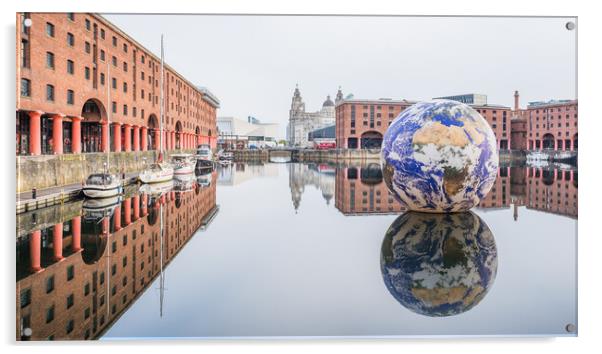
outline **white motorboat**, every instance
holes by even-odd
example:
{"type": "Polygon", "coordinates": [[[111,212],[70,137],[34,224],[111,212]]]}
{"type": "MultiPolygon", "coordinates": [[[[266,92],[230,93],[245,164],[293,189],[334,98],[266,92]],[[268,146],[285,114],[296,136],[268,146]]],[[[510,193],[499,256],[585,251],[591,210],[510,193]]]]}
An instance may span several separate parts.
{"type": "Polygon", "coordinates": [[[120,178],[114,175],[107,173],[97,173],[89,176],[84,185],[82,189],[85,196],[91,198],[107,198],[115,196],[123,192],[123,187],[120,178]]]}
{"type": "Polygon", "coordinates": [[[174,173],[174,169],[171,164],[165,163],[152,163],[148,168],[144,170],[140,173],[139,178],[142,183],[160,183],[169,181],[173,179],[174,173]]]}
{"type": "Polygon", "coordinates": [[[194,171],[196,164],[196,160],[193,155],[189,154],[171,154],[172,163],[174,167],[174,176],[177,175],[191,174],[195,172],[194,171]]]}
{"type": "Polygon", "coordinates": [[[173,179],[162,182],[140,185],[139,192],[150,195],[151,197],[163,195],[161,194],[171,191],[174,185],[173,179]]]}
{"type": "Polygon", "coordinates": [[[212,174],[210,173],[206,173],[208,174],[204,174],[197,176],[197,183],[198,183],[200,187],[209,187],[211,184],[212,178],[212,174]]]}
{"type": "Polygon", "coordinates": [[[196,156],[195,156],[198,161],[204,161],[213,162],[213,154],[210,145],[206,144],[200,144],[197,149],[196,156]]]}
{"type": "Polygon", "coordinates": [[[189,191],[193,188],[196,177],[194,174],[179,174],[181,175],[176,175],[174,178],[174,184],[173,189],[176,191],[189,191]]]}
{"type": "Polygon", "coordinates": [[[105,217],[110,217],[114,212],[116,208],[122,200],[122,198],[119,194],[111,197],[105,198],[88,199],[84,200],[82,207],[83,211],[84,220],[99,220],[105,217]]]}

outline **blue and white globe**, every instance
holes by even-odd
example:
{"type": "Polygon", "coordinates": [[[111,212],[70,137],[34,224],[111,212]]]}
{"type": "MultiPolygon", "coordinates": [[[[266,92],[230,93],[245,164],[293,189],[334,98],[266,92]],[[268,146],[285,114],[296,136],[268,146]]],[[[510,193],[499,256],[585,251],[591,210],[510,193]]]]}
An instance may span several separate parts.
{"type": "Polygon", "coordinates": [[[486,120],[471,107],[459,102],[447,100],[434,100],[426,102],[421,102],[407,108],[392,122],[384,136],[381,152],[381,162],[385,181],[389,189],[403,206],[410,210],[436,213],[465,211],[476,205],[490,190],[496,180],[498,164],[498,155],[495,135],[486,120]]]}
{"type": "Polygon", "coordinates": [[[494,236],[484,221],[472,212],[441,214],[409,212],[397,218],[389,228],[384,238],[381,250],[381,270],[386,287],[399,303],[408,309],[418,314],[435,317],[456,315],[469,310],[478,304],[485,296],[493,284],[497,271],[497,251],[494,236]]]}

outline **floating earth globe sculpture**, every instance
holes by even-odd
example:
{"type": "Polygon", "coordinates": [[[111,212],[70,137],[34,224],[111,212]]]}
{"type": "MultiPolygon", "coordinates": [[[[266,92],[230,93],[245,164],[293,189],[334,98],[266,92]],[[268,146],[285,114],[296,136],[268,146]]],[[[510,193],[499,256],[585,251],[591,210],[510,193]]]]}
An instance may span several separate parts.
{"type": "Polygon", "coordinates": [[[469,310],[478,304],[484,297],[494,282],[497,270],[497,251],[493,234],[483,220],[471,212],[448,214],[440,214],[408,212],[397,218],[389,228],[383,241],[381,252],[381,269],[385,284],[389,291],[404,307],[418,314],[435,317],[456,315],[469,310]]]}
{"type": "Polygon", "coordinates": [[[465,211],[476,205],[490,190],[496,179],[498,164],[498,157],[494,133],[485,119],[471,107],[459,102],[447,100],[435,100],[427,102],[421,102],[407,108],[392,122],[384,136],[381,153],[383,176],[389,189],[403,206],[410,210],[426,212],[452,212],[465,211]]]}

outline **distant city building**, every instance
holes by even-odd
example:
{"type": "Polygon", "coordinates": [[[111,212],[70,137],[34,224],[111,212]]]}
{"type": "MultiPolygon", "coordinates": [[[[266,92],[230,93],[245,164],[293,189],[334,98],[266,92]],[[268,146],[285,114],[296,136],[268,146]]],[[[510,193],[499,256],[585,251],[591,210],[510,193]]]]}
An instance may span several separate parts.
{"type": "Polygon", "coordinates": [[[275,146],[280,137],[279,132],[279,124],[275,123],[262,123],[256,118],[249,116],[246,121],[235,117],[217,117],[217,125],[219,132],[218,147],[225,149],[242,149],[254,146],[258,148],[269,147],[275,146]]]}
{"type": "MultiPolygon", "coordinates": [[[[506,106],[487,103],[487,95],[472,94],[438,97],[442,99],[451,99],[468,104],[480,114],[488,122],[494,133],[498,150],[537,150],[576,151],[578,146],[577,121],[578,115],[577,108],[578,104],[577,100],[555,100],[530,102],[526,109],[520,109],[519,92],[514,91],[514,108],[506,106]]],[[[335,130],[336,148],[353,149],[380,148],[383,136],[391,122],[405,109],[417,101],[384,99],[372,100],[350,99],[343,99],[336,105],[335,114],[336,123],[335,130]]]]}
{"type": "Polygon", "coordinates": [[[383,136],[391,122],[405,109],[415,103],[415,101],[384,99],[373,100],[365,99],[344,99],[337,104],[336,109],[336,127],[335,135],[337,148],[352,149],[361,149],[380,148],[383,136]]]}
{"type": "Polygon", "coordinates": [[[452,100],[460,102],[471,105],[487,105],[487,95],[470,93],[470,94],[455,95],[451,96],[437,97],[433,99],[445,99],[452,100]]]}
{"type": "Polygon", "coordinates": [[[305,104],[302,98],[298,85],[294,92],[289,113],[289,122],[287,128],[287,140],[290,146],[305,147],[312,146],[308,139],[308,135],[311,131],[331,125],[335,124],[335,104],[337,104],[344,98],[341,89],[339,88],[334,103],[331,99],[329,94],[323,104],[321,110],[316,112],[306,112],[305,104]]]}
{"type": "Polygon", "coordinates": [[[528,138],[528,150],[576,151],[578,147],[578,100],[551,100],[546,102],[530,102],[526,110],[528,113],[527,126],[528,138]]]}

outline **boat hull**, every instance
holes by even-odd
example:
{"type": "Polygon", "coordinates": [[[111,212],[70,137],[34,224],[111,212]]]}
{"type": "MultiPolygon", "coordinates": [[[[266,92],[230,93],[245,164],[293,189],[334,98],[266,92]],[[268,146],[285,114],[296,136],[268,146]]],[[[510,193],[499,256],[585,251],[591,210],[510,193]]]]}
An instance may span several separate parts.
{"type": "Polygon", "coordinates": [[[157,183],[161,183],[169,181],[173,179],[174,172],[172,170],[171,172],[162,174],[140,174],[139,178],[141,182],[146,184],[157,183]]]}
{"type": "Polygon", "coordinates": [[[179,175],[192,174],[194,171],[194,166],[192,165],[187,165],[176,168],[174,171],[174,175],[179,175]]]}
{"type": "Polygon", "coordinates": [[[95,187],[85,186],[83,187],[82,191],[85,196],[89,198],[108,198],[113,197],[118,195],[122,192],[122,188],[119,184],[115,186],[109,186],[105,187],[93,186],[95,187]]]}

